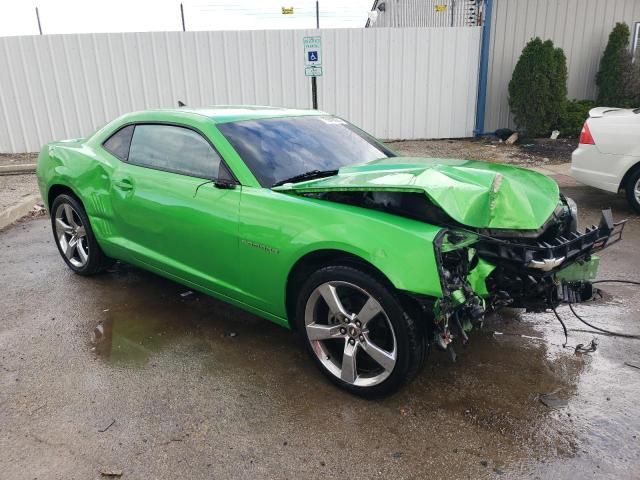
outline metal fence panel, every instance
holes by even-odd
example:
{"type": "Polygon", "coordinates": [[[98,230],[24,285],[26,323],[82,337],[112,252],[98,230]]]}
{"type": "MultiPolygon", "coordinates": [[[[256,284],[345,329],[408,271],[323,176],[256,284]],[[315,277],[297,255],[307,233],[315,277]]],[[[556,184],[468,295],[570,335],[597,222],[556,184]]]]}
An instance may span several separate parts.
{"type": "Polygon", "coordinates": [[[323,43],[323,76],[318,79],[319,109],[340,115],[381,138],[407,139],[416,138],[460,137],[472,136],[476,94],[480,28],[449,28],[363,29],[199,32],[168,32],[0,37],[0,122],[0,152],[35,151],[50,140],[85,136],[122,113],[147,108],[175,107],[179,99],[191,106],[222,104],[255,104],[311,108],[310,79],[304,76],[302,36],[321,34],[323,43]]]}
{"type": "Polygon", "coordinates": [[[526,43],[535,36],[553,40],[555,46],[563,48],[567,58],[568,76],[568,99],[596,99],[595,77],[599,67],[599,63],[610,33],[616,22],[626,22],[632,29],[635,22],[640,22],[640,0],[494,0],[485,123],[485,130],[490,131],[500,127],[514,127],[508,103],[508,85],[516,63],[526,43]]]}

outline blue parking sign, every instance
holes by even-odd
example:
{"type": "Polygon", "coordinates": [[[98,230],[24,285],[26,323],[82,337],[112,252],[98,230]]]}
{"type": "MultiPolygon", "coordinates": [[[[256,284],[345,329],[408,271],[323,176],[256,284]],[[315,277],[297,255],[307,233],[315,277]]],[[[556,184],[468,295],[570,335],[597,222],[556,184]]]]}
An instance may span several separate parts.
{"type": "MultiPolygon", "coordinates": [[[[303,38],[305,70],[306,73],[310,66],[311,67],[322,67],[322,55],[321,36],[310,36],[303,38]]],[[[313,70],[313,72],[319,71],[322,69],[318,68],[313,70]]],[[[313,76],[319,76],[315,73],[313,73],[313,76]]]]}

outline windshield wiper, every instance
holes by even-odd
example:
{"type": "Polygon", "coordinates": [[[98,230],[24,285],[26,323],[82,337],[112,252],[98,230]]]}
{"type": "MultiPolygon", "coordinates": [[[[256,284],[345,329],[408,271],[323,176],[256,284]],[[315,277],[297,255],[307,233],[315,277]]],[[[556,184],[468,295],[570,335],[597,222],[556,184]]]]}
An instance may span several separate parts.
{"type": "Polygon", "coordinates": [[[295,183],[307,180],[331,176],[338,174],[338,170],[318,170],[316,169],[297,175],[291,177],[277,182],[272,185],[272,187],[279,186],[288,183],[295,183]]]}

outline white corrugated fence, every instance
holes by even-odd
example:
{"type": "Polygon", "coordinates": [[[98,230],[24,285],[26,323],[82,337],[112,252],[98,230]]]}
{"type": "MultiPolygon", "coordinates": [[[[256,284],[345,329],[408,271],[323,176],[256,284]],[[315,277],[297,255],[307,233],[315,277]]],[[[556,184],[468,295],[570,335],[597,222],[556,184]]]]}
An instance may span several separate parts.
{"type": "Polygon", "coordinates": [[[455,28],[351,29],[212,32],[173,32],[55,35],[0,38],[0,148],[0,152],[36,151],[45,143],[52,140],[85,136],[122,113],[149,108],[174,107],[179,99],[191,107],[219,104],[251,104],[311,108],[310,78],[304,76],[303,39],[304,35],[321,35],[323,44],[323,76],[318,79],[319,108],[343,117],[380,138],[393,139],[471,137],[474,126],[480,34],[480,27],[455,28]]]}

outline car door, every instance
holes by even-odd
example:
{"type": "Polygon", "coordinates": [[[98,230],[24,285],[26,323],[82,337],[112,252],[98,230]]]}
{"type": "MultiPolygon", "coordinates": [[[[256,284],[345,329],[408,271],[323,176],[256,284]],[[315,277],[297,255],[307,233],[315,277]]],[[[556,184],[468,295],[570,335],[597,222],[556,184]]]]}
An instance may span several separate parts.
{"type": "Polygon", "coordinates": [[[120,162],[112,174],[112,206],[114,213],[114,226],[124,245],[137,262],[227,296],[236,297],[236,284],[234,264],[238,246],[238,214],[241,191],[241,185],[213,181],[221,177],[233,178],[214,148],[201,133],[185,126],[161,124],[135,124],[126,161],[120,162]]]}

